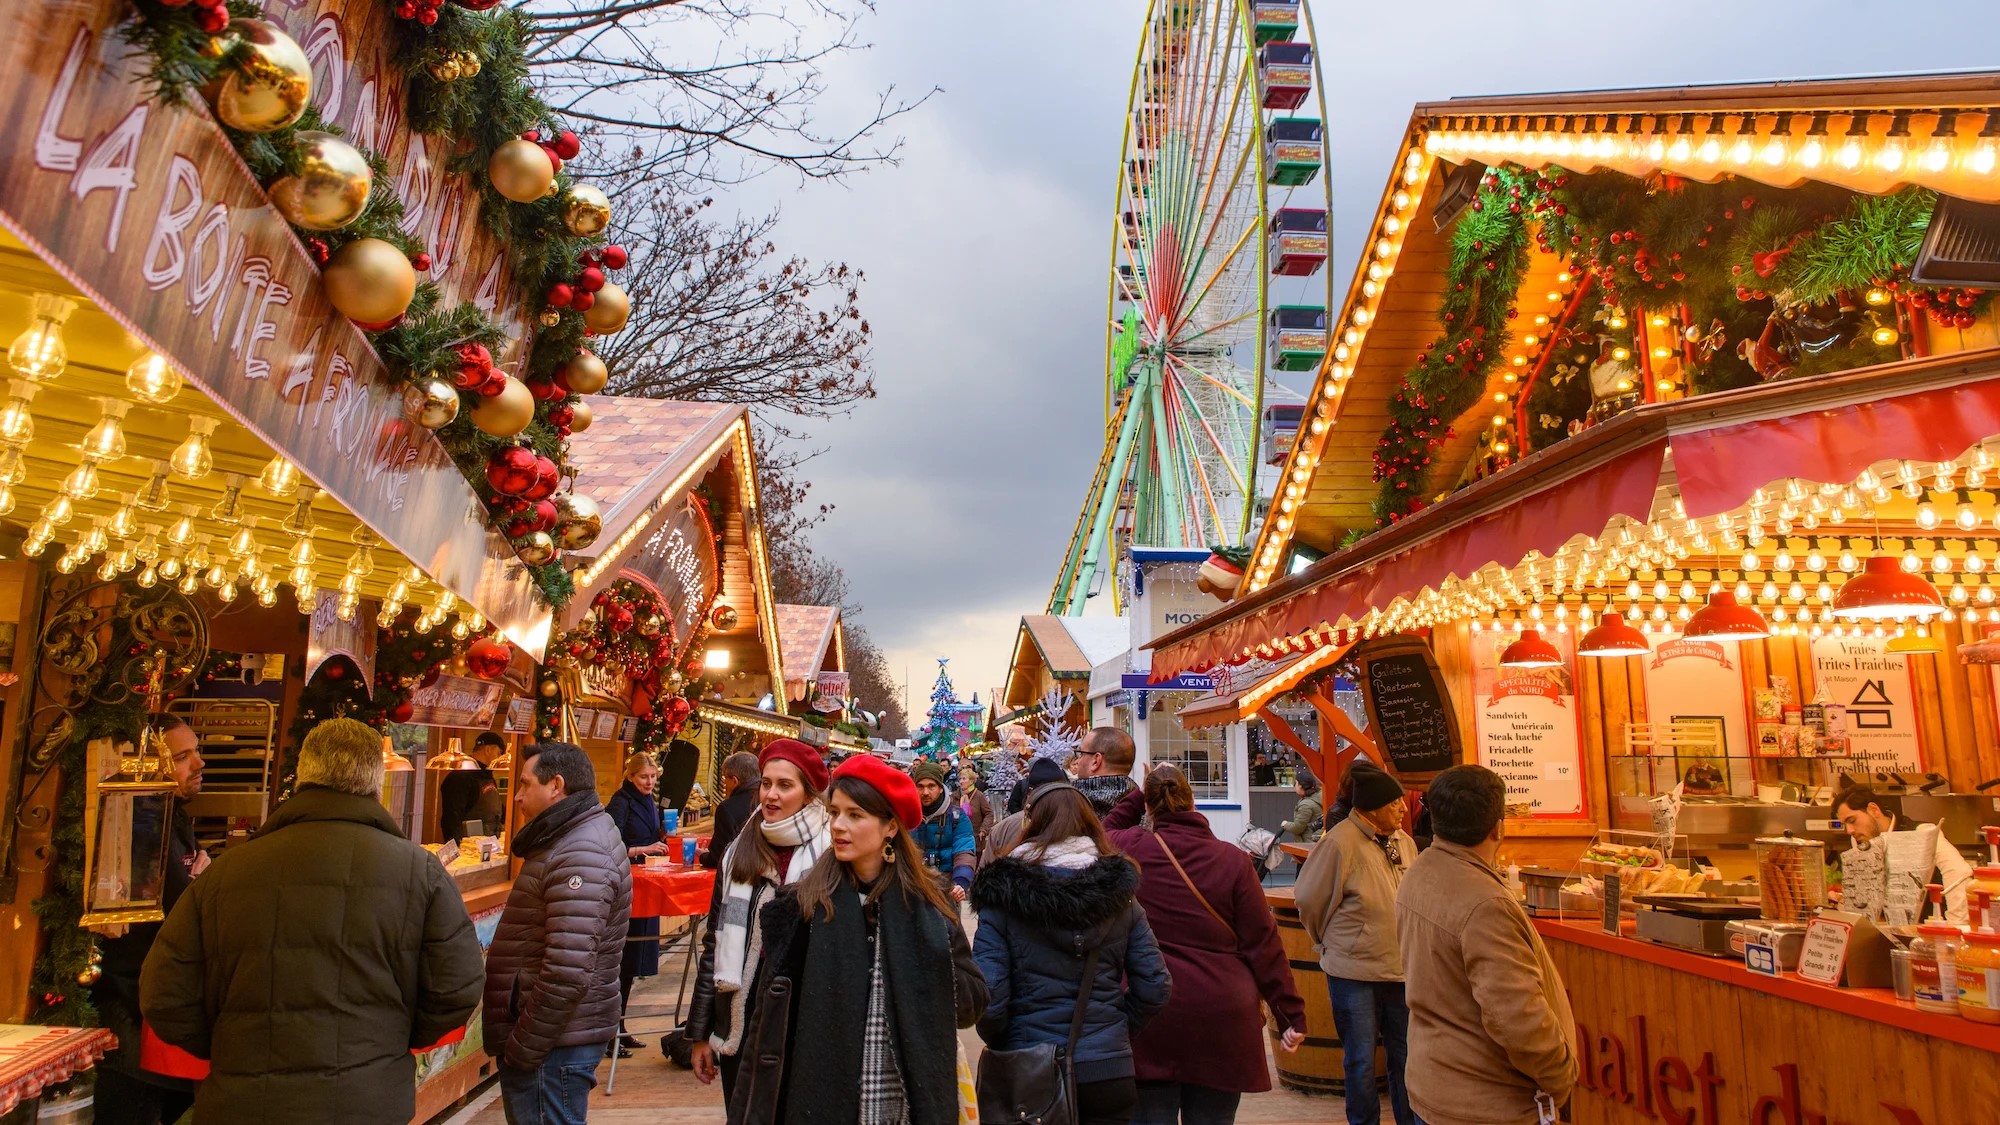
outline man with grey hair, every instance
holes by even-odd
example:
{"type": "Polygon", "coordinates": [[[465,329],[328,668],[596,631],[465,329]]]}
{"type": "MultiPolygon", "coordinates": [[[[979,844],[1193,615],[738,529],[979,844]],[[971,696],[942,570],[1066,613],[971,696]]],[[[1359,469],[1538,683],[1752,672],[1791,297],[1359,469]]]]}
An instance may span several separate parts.
{"type": "Polygon", "coordinates": [[[739,750],[725,759],[721,764],[719,785],[722,798],[717,806],[710,834],[710,846],[700,857],[703,866],[711,870],[719,869],[721,859],[746,824],[757,811],[761,776],[757,755],[739,750]]]}
{"type": "Polygon", "coordinates": [[[379,799],[383,776],[379,731],[344,717],[320,723],[299,747],[296,793],[277,808],[252,838],[228,849],[179,897],[145,961],[140,990],[143,1016],[161,1039],[211,1063],[194,1101],[197,1120],[403,1125],[415,1115],[413,1053],[460,1036],[481,995],[481,952],[461,896],[434,856],[404,838],[379,799]]]}

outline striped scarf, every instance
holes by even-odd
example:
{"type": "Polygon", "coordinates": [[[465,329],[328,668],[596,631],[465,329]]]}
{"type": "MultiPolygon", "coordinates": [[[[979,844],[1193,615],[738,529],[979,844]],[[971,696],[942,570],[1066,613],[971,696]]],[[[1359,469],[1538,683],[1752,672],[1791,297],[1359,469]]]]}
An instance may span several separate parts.
{"type": "MultiPolygon", "coordinates": [[[[742,1039],[750,984],[762,955],[762,934],[758,908],[767,888],[797,883],[830,848],[826,808],[815,799],[791,817],[776,822],[759,821],[765,840],[774,847],[795,847],[782,882],[775,871],[767,868],[753,883],[727,882],[718,917],[710,920],[715,934],[714,981],[717,994],[726,994],[731,1017],[727,1039],[717,1036],[710,1041],[720,1053],[734,1055],[742,1039]]],[[[734,868],[733,858],[740,841],[731,844],[720,866],[725,878],[734,868]]]]}

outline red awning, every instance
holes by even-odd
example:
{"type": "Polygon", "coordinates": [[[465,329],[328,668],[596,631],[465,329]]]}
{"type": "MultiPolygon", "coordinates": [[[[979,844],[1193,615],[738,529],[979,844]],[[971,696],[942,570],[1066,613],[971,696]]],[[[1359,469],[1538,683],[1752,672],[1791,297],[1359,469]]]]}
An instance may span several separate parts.
{"type": "Polygon", "coordinates": [[[1658,439],[1488,513],[1451,527],[1398,553],[1338,574],[1293,596],[1156,651],[1151,674],[1156,681],[1237,658],[1247,648],[1347,619],[1351,621],[1454,575],[1464,578],[1497,560],[1508,566],[1534,551],[1551,555],[1577,534],[1597,535],[1617,516],[1648,519],[1658,485],[1666,442],[1658,439]]]}
{"type": "Polygon", "coordinates": [[[1950,461],[1984,439],[2000,434],[2000,379],[1936,388],[1855,404],[1674,434],[1671,440],[1675,471],[1687,517],[1702,518],[1741,507],[1754,491],[1775,480],[1798,478],[1813,482],[1846,484],[1874,463],[1891,459],[1931,462],[1950,461]]]}

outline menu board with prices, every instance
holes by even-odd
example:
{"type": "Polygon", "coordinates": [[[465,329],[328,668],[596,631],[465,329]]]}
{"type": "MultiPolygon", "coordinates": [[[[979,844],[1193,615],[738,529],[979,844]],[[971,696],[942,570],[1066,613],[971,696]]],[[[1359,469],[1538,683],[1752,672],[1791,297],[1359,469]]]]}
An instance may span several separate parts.
{"type": "Polygon", "coordinates": [[[1386,759],[1399,772],[1441,771],[1455,765],[1459,758],[1459,738],[1455,714],[1440,669],[1425,640],[1399,635],[1367,642],[1354,651],[1371,731],[1378,740],[1386,759]]]}
{"type": "Polygon", "coordinates": [[[1574,679],[1573,635],[1566,632],[1543,635],[1565,655],[1560,667],[1540,669],[1500,668],[1500,655],[1516,635],[1510,632],[1485,630],[1471,636],[1471,654],[1474,665],[1475,742],[1478,761],[1506,781],[1509,805],[1527,805],[1529,817],[1557,819],[1587,816],[1582,778],[1580,731],[1574,679]]]}

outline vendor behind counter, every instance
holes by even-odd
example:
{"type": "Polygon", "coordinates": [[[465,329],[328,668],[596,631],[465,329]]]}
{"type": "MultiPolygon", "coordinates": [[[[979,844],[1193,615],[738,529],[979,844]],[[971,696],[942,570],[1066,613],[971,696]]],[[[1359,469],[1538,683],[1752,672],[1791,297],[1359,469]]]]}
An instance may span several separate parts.
{"type": "MultiPolygon", "coordinates": [[[[1868,785],[1856,785],[1843,789],[1834,799],[1833,812],[1859,852],[1880,848],[1886,852],[1887,881],[1893,886],[1899,879],[1916,885],[1941,884],[1946,922],[1963,925],[1969,921],[1967,890],[1975,877],[1971,866],[1955,846],[1931,825],[1922,825],[1900,812],[1900,804],[1892,797],[1878,794],[1868,785]],[[1914,835],[1927,829],[1932,837],[1934,860],[1928,871],[1899,870],[1891,844],[1892,835],[1907,833],[1914,835]]],[[[1853,901],[1860,889],[1848,888],[1846,899],[1853,901]]],[[[1863,865],[1846,863],[1843,856],[1844,865],[1851,873],[1863,865]]],[[[1872,890],[1864,902],[1872,905],[1875,896],[1872,890]]],[[[1880,907],[1870,910],[1881,918],[1880,907]]],[[[1896,901],[1896,895],[1887,895],[1887,901],[1896,901]]]]}
{"type": "Polygon", "coordinates": [[[480,768],[448,771],[439,783],[440,839],[455,840],[461,838],[466,822],[476,820],[482,823],[481,835],[497,835],[504,831],[506,808],[489,764],[506,751],[506,744],[501,735],[488,731],[478,735],[469,756],[480,763],[480,768]]]}

